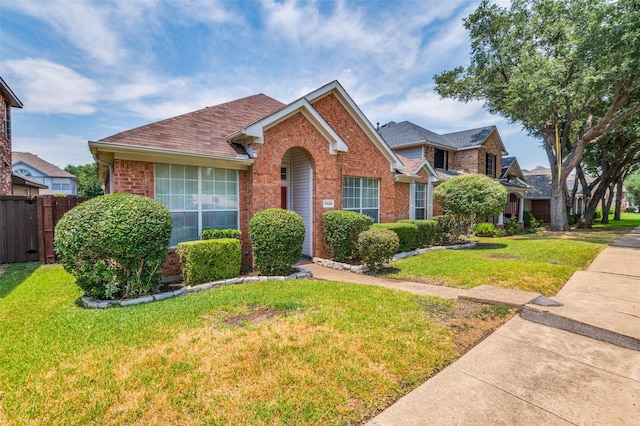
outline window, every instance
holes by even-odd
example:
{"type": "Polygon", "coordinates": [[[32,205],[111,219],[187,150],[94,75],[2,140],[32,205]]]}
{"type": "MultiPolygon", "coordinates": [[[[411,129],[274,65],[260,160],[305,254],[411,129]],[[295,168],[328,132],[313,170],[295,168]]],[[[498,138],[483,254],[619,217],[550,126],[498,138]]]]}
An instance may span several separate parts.
{"type": "Polygon", "coordinates": [[[426,220],[426,184],[422,183],[415,183],[414,200],[414,219],[419,220],[426,220]]]}
{"type": "Polygon", "coordinates": [[[367,215],[373,218],[375,223],[379,222],[379,180],[368,178],[344,177],[343,210],[353,211],[367,215]]]}
{"type": "Polygon", "coordinates": [[[438,168],[448,170],[448,155],[447,151],[436,148],[434,150],[434,168],[438,168]]]}
{"type": "Polygon", "coordinates": [[[174,246],[181,242],[187,241],[198,240],[203,229],[210,228],[224,229],[229,228],[238,229],[239,217],[239,188],[237,171],[225,169],[167,164],[156,164],[154,188],[155,192],[155,199],[169,209],[173,222],[173,227],[170,245],[174,246]]]}
{"type": "Polygon", "coordinates": [[[30,171],[27,169],[21,169],[23,168],[15,170],[15,173],[26,177],[30,177],[32,175],[30,171]]]}
{"type": "Polygon", "coordinates": [[[51,179],[51,189],[54,190],[71,190],[71,182],[69,178],[55,178],[55,177],[51,179]]]}
{"type": "Polygon", "coordinates": [[[488,176],[495,177],[496,169],[496,156],[488,153],[486,155],[486,175],[488,176]]]}

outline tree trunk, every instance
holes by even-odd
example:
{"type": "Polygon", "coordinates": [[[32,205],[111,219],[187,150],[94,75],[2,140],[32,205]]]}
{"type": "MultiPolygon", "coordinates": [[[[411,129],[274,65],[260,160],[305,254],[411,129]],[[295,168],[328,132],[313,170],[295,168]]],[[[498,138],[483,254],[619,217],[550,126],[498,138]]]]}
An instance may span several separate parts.
{"type": "Polygon", "coordinates": [[[622,201],[623,195],[623,181],[621,180],[617,182],[616,188],[616,192],[615,209],[614,220],[619,221],[621,220],[622,201]]]}
{"type": "Polygon", "coordinates": [[[567,209],[566,192],[565,186],[557,183],[559,182],[552,182],[551,189],[552,191],[550,203],[551,227],[552,231],[568,231],[569,229],[567,209]]]}
{"type": "Polygon", "coordinates": [[[603,197],[602,220],[601,224],[609,224],[609,214],[613,200],[614,191],[613,190],[613,183],[608,189],[607,194],[606,192],[606,197],[603,197]]]}

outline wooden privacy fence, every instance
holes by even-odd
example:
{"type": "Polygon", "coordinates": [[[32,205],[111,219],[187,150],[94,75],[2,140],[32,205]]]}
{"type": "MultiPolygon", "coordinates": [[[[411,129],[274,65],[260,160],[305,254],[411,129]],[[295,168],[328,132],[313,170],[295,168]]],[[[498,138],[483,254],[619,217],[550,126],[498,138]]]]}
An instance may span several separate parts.
{"type": "Polygon", "coordinates": [[[64,197],[42,196],[32,199],[24,197],[10,196],[1,196],[0,201],[0,263],[11,263],[31,261],[39,261],[43,263],[53,263],[57,261],[53,245],[55,225],[65,213],[80,203],[88,199],[84,197],[68,196],[64,197]]]}

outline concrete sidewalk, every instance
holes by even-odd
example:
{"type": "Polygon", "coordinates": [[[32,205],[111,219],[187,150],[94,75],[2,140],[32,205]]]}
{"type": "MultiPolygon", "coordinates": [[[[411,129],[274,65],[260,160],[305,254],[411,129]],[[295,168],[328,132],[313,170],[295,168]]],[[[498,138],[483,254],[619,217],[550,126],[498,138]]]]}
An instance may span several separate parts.
{"type": "MultiPolygon", "coordinates": [[[[454,363],[394,404],[369,422],[371,426],[395,425],[474,424],[621,424],[640,425],[640,227],[619,239],[601,252],[586,271],[576,272],[553,299],[562,302],[563,306],[543,307],[526,303],[521,316],[515,317],[454,363]],[[535,318],[537,322],[522,319],[535,318]]],[[[412,284],[384,281],[366,283],[411,291],[412,284]]],[[[349,281],[344,273],[330,279],[349,281]]],[[[488,288],[475,293],[491,295],[492,289],[488,288]]],[[[470,294],[464,290],[458,290],[458,298],[470,294]]],[[[430,288],[420,287],[421,294],[429,294],[430,288]]],[[[516,304],[530,296],[522,293],[516,304]]]]}

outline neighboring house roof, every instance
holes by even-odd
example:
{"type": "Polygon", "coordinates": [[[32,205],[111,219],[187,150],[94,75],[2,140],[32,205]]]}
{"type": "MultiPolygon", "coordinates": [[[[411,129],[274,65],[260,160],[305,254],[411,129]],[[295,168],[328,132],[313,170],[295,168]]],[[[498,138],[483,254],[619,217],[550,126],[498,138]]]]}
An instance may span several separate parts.
{"type": "Polygon", "coordinates": [[[21,175],[13,173],[11,177],[12,179],[12,184],[15,185],[19,185],[44,189],[48,188],[48,186],[30,179],[28,177],[21,175]]]}
{"type": "Polygon", "coordinates": [[[507,154],[506,150],[495,126],[491,126],[440,135],[436,133],[410,122],[406,121],[398,123],[392,121],[380,127],[379,132],[391,147],[398,148],[420,145],[431,145],[442,149],[455,150],[462,150],[480,148],[495,130],[500,145],[500,148],[503,154],[507,154]]]}
{"type": "Polygon", "coordinates": [[[551,173],[548,174],[527,174],[526,177],[527,182],[531,188],[525,192],[525,198],[532,199],[551,199],[551,173]]]}
{"type": "Polygon", "coordinates": [[[12,154],[12,166],[15,167],[21,163],[30,166],[30,167],[39,171],[44,175],[51,177],[65,177],[77,179],[74,175],[48,162],[33,154],[24,152],[14,152],[12,154]]]}
{"type": "Polygon", "coordinates": [[[23,106],[22,102],[18,98],[13,92],[4,80],[0,76],[0,92],[5,99],[9,100],[9,104],[13,107],[18,108],[22,108],[23,106]]]}
{"type": "Polygon", "coordinates": [[[379,128],[380,133],[388,144],[393,148],[405,147],[415,145],[429,144],[444,148],[450,148],[445,138],[429,130],[410,122],[406,121],[398,123],[392,121],[379,128]]]}

